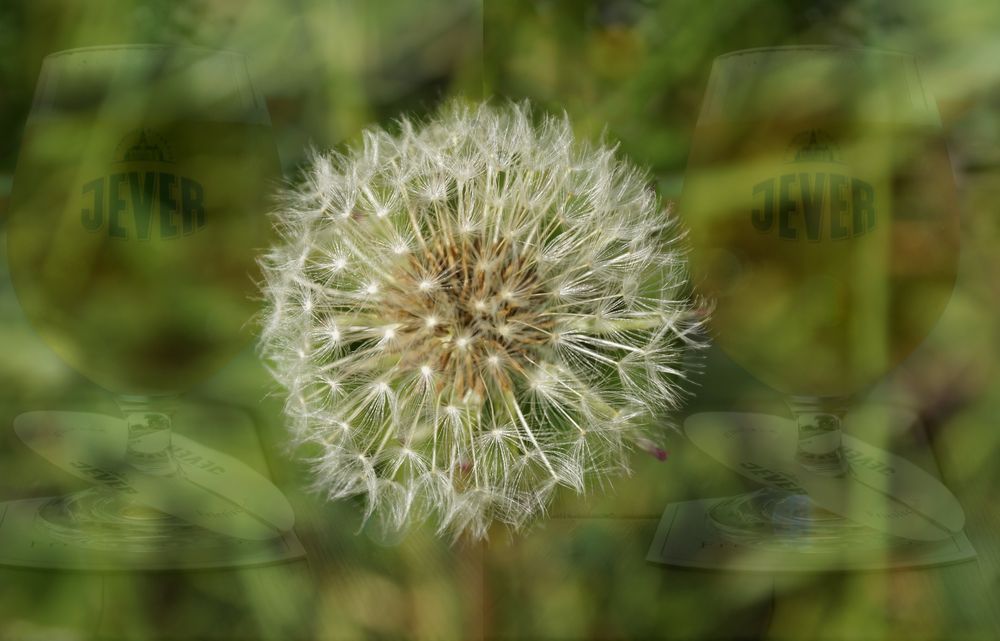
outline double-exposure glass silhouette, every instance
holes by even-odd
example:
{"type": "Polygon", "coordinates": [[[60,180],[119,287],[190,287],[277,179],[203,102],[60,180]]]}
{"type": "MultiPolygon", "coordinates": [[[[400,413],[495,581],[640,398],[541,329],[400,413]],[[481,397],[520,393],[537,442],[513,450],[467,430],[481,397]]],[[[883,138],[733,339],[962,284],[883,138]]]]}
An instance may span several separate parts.
{"type": "Polygon", "coordinates": [[[148,46],[69,51],[46,58],[20,153],[13,190],[9,234],[9,259],[17,296],[28,317],[49,344],[68,364],[114,393],[149,394],[182,391],[215,370],[246,345],[250,337],[255,250],[268,241],[267,190],[279,169],[265,106],[249,86],[241,56],[148,46]]]}
{"type": "Polygon", "coordinates": [[[278,490],[240,463],[174,434],[170,431],[177,395],[213,373],[248,345],[253,334],[258,249],[270,242],[269,195],[281,173],[265,104],[251,83],[245,59],[239,54],[192,48],[131,45],[78,49],[52,54],[44,60],[15,175],[8,231],[8,255],[17,297],[32,325],[63,360],[92,381],[115,394],[125,419],[67,412],[32,412],[17,418],[14,428],[35,450],[75,474],[104,486],[94,496],[60,501],[39,513],[63,533],[97,523],[114,545],[154,540],[149,527],[175,537],[191,523],[230,536],[264,540],[290,525],[291,512],[278,490]],[[244,497],[259,481],[258,504],[244,497]],[[62,440],[62,450],[52,445],[53,434],[62,440]]]}
{"type": "MultiPolygon", "coordinates": [[[[935,103],[922,84],[915,59],[900,53],[828,47],[786,47],[735,52],[716,59],[696,127],[682,197],[682,214],[691,231],[694,283],[716,303],[712,321],[714,340],[726,354],[755,377],[788,397],[797,428],[787,457],[795,464],[782,471],[733,463],[743,473],[760,481],[767,474],[786,481],[788,502],[775,495],[722,510],[758,510],[765,505],[771,525],[776,512],[802,513],[801,483],[817,477],[842,478],[846,494],[852,482],[862,483],[862,467],[848,459],[861,454],[845,444],[840,425],[853,397],[872,385],[910,354],[932,330],[949,301],[956,277],[959,249],[959,227],[955,185],[935,103]]],[[[745,415],[716,416],[714,428],[705,416],[689,425],[689,434],[703,446],[725,432],[735,441],[763,443],[770,434],[784,434],[784,422],[745,415]]],[[[879,517],[875,508],[849,515],[884,532],[920,535],[879,517]]],[[[829,534],[828,515],[804,523],[829,534]]],[[[896,490],[885,485],[876,491],[890,495],[896,490]]]]}

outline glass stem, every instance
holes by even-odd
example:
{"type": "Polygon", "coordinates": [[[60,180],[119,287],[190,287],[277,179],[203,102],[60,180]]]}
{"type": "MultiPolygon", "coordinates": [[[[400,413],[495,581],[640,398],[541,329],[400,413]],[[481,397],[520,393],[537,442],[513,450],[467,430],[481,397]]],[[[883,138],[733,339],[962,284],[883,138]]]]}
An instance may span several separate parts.
{"type": "Polygon", "coordinates": [[[130,396],[120,396],[117,400],[119,407],[125,416],[128,428],[126,455],[127,462],[137,469],[148,474],[160,476],[171,475],[179,469],[173,455],[171,446],[172,418],[176,405],[176,397],[130,396]]]}
{"type": "Polygon", "coordinates": [[[796,458],[800,465],[814,473],[835,477],[842,476],[848,472],[848,462],[842,445],[842,419],[849,405],[849,399],[840,397],[791,397],[787,402],[797,423],[798,435],[796,458]]]}

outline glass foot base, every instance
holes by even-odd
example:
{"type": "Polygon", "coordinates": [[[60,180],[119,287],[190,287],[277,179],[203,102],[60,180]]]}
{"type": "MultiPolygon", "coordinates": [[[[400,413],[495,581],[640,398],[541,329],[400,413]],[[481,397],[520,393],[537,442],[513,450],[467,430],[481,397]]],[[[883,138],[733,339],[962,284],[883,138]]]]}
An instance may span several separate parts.
{"type": "MultiPolygon", "coordinates": [[[[779,416],[747,413],[708,412],[692,415],[685,420],[684,429],[691,442],[708,455],[743,476],[774,492],[809,496],[809,502],[845,519],[891,536],[921,541],[943,541],[961,532],[964,526],[964,512],[954,495],[934,476],[906,459],[845,433],[841,435],[843,455],[846,460],[845,473],[831,475],[802,464],[796,454],[800,433],[795,422],[779,416]]],[[[807,527],[788,514],[801,514],[802,505],[783,502],[783,520],[790,526],[807,527]]],[[[872,433],[878,424],[861,422],[852,426],[852,433],[872,433]]],[[[760,498],[748,504],[774,511],[780,507],[774,501],[760,498]]],[[[749,507],[743,506],[737,512],[746,517],[749,507]]],[[[814,530],[821,521],[807,525],[814,530]]],[[[849,415],[844,422],[850,424],[853,418],[849,415]]]]}
{"type": "MultiPolygon", "coordinates": [[[[294,525],[294,513],[284,494],[258,472],[239,460],[176,433],[172,435],[170,448],[171,474],[156,474],[133,465],[127,451],[129,432],[126,422],[115,417],[81,412],[38,412],[20,414],[14,421],[15,432],[26,445],[56,466],[82,479],[126,497],[132,502],[219,534],[237,539],[264,540],[280,537],[294,525]]],[[[100,503],[88,498],[88,508],[99,509],[100,503]]]]}
{"type": "Polygon", "coordinates": [[[209,531],[176,517],[133,501],[123,493],[101,487],[95,487],[76,493],[51,498],[38,509],[39,522],[56,538],[71,546],[102,551],[116,551],[134,554],[162,554],[165,550],[195,547],[223,546],[230,538],[209,531]]]}
{"type": "Polygon", "coordinates": [[[722,572],[761,572],[765,573],[878,571],[894,568],[915,568],[956,563],[975,559],[976,553],[965,534],[961,532],[941,541],[921,541],[892,536],[852,522],[815,506],[801,495],[764,489],[747,494],[672,503],[665,509],[647,554],[648,562],[677,567],[722,572]]]}
{"type": "Polygon", "coordinates": [[[840,550],[882,550],[891,546],[895,538],[824,509],[816,504],[806,495],[765,488],[753,492],[725,498],[714,504],[708,511],[712,523],[727,540],[748,548],[774,550],[786,550],[801,553],[827,554],[840,550]]]}
{"type": "MultiPolygon", "coordinates": [[[[120,418],[91,413],[37,411],[19,415],[14,421],[14,431],[28,447],[58,468],[93,484],[89,489],[59,496],[0,502],[0,566],[89,571],[149,571],[240,567],[291,561],[303,557],[303,550],[291,528],[295,517],[285,496],[265,477],[243,461],[176,433],[173,437],[169,456],[176,464],[170,474],[157,474],[135,466],[128,452],[130,426],[120,418]]],[[[186,424],[225,427],[229,443],[257,444],[253,423],[234,412],[205,411],[184,413],[186,424]]],[[[253,450],[233,448],[252,459],[253,450]]]]}
{"type": "Polygon", "coordinates": [[[133,572],[244,567],[288,562],[303,558],[304,552],[294,533],[290,531],[279,537],[263,540],[237,539],[213,532],[158,511],[132,503],[128,497],[103,488],[94,488],[63,496],[0,502],[0,566],[95,572],[133,572]]]}

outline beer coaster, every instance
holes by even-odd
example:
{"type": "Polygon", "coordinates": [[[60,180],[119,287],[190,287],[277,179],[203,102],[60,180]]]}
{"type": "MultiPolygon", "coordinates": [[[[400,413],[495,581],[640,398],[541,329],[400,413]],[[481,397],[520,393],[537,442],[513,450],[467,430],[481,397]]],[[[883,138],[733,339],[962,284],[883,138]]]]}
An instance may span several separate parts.
{"type": "Polygon", "coordinates": [[[304,550],[293,532],[265,540],[237,539],[208,531],[164,514],[157,517],[135,515],[123,529],[121,522],[96,526],[66,518],[70,512],[68,508],[99,488],[64,496],[0,502],[0,565],[58,570],[101,571],[141,571],[245,567],[288,562],[305,557],[304,550]]]}
{"type": "Polygon", "coordinates": [[[699,413],[685,420],[685,431],[690,440],[712,457],[744,476],[765,486],[808,495],[820,507],[864,525],[898,537],[926,541],[944,540],[961,531],[964,526],[964,513],[956,498],[937,478],[907,460],[846,434],[842,436],[844,453],[849,462],[849,473],[843,476],[833,477],[809,471],[796,461],[797,427],[793,421],[778,416],[744,413],[699,413]]]}
{"type": "Polygon", "coordinates": [[[763,536],[736,540],[718,528],[711,514],[726,502],[740,497],[725,497],[668,504],[663,514],[646,557],[648,562],[693,569],[744,572],[876,571],[892,568],[911,568],[943,565],[968,561],[976,558],[976,553],[964,532],[936,541],[922,541],[888,536],[867,528],[869,535],[858,532],[845,539],[841,545],[814,544],[791,536],[763,536]]]}
{"type": "Polygon", "coordinates": [[[145,473],[126,463],[127,426],[125,420],[93,413],[36,411],[19,415],[14,421],[15,432],[22,441],[54,465],[84,480],[117,490],[139,503],[220,534],[241,539],[263,540],[278,537],[294,525],[294,514],[285,496],[268,480],[241,461],[173,432],[171,438],[173,453],[180,470],[176,473],[159,477],[145,473]]]}

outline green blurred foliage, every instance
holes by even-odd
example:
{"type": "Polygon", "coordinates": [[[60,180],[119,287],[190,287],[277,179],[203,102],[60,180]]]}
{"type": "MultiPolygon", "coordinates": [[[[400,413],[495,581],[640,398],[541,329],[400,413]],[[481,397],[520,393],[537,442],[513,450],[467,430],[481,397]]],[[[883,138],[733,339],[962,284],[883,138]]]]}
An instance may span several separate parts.
{"type": "MultiPolygon", "coordinates": [[[[0,224],[5,223],[5,211],[22,136],[43,58],[50,53],[71,48],[126,43],[164,43],[232,50],[246,54],[254,84],[268,103],[274,138],[286,177],[293,178],[312,148],[324,149],[357,141],[364,126],[389,120],[401,111],[424,113],[450,95],[478,95],[481,91],[481,8],[477,1],[434,0],[416,5],[400,0],[371,3],[352,0],[253,0],[249,2],[218,0],[105,0],[93,3],[70,0],[17,0],[0,4],[0,206],[0,224]]],[[[9,322],[9,342],[20,347],[0,363],[0,378],[24,383],[11,388],[14,397],[68,382],[69,373],[24,323],[6,274],[6,243],[2,244],[4,275],[0,285],[0,306],[9,322]]]]}
{"type": "MultiPolygon", "coordinates": [[[[195,406],[212,397],[251,411],[262,440],[248,443],[214,422],[178,420],[176,429],[248,461],[266,457],[272,479],[286,489],[298,512],[298,534],[309,553],[309,561],[247,570],[192,573],[66,573],[0,568],[0,639],[181,638],[257,639],[468,638],[480,616],[481,602],[467,588],[481,583],[476,564],[463,563],[460,553],[428,531],[415,532],[397,548],[361,528],[357,504],[330,504],[303,491],[309,479],[304,466],[285,454],[285,433],[280,400],[251,346],[208,381],[188,391],[187,402],[195,406]]],[[[376,3],[351,0],[101,0],[27,0],[0,3],[0,210],[6,203],[43,57],[68,48],[127,43],[166,43],[232,50],[246,54],[256,89],[266,98],[285,176],[293,178],[312,148],[325,149],[357,142],[362,127],[387,122],[402,111],[424,114],[446,97],[481,95],[481,8],[478,2],[388,0],[376,3]]],[[[112,396],[69,368],[42,339],[20,308],[9,278],[6,234],[0,234],[0,382],[0,499],[56,495],[82,487],[80,483],[43,460],[19,441],[9,428],[15,415],[30,409],[66,409],[117,414],[112,396]]],[[[124,323],[149,306],[139,301],[135,314],[105,310],[124,323]]],[[[209,307],[211,301],[190,300],[192,314],[209,307]]]]}
{"type": "Polygon", "coordinates": [[[241,52],[249,57],[256,86],[267,98],[286,167],[293,167],[302,159],[305,146],[330,147],[356,135],[362,126],[393,117],[400,110],[424,111],[451,93],[480,93],[481,11],[478,1],[430,0],[418,4],[399,0],[385,0],[375,3],[347,0],[112,0],[92,3],[72,0],[13,0],[0,6],[0,72],[3,82],[0,118],[5,134],[0,144],[0,168],[11,170],[17,154],[17,134],[26,116],[42,58],[52,52],[76,47],[128,43],[186,44],[241,52]]]}
{"type": "Polygon", "coordinates": [[[606,130],[631,158],[654,169],[667,197],[679,195],[679,179],[686,163],[691,136],[713,59],[723,53],[753,47],[804,44],[875,47],[909,52],[917,56],[929,90],[937,98],[947,124],[964,132],[959,144],[975,146],[979,154],[996,154],[997,104],[1000,99],[1000,72],[992,62],[997,54],[1000,6],[989,0],[963,0],[946,4],[929,0],[782,1],[766,0],[701,1],[697,0],[604,0],[589,2],[561,2],[542,0],[486,2],[485,71],[488,89],[499,95],[531,98],[553,111],[567,110],[582,131],[595,136],[606,130]],[[992,150],[981,138],[993,134],[992,150]]]}
{"type": "MultiPolygon", "coordinates": [[[[539,0],[486,2],[485,75],[489,93],[530,98],[552,112],[566,111],[584,136],[606,135],[626,155],[650,168],[663,198],[679,200],[696,120],[714,57],[739,49],[784,45],[819,44],[899,50],[916,55],[925,87],[938,101],[961,202],[961,259],[958,281],[944,314],[922,344],[880,383],[858,395],[857,402],[892,402],[917,413],[922,422],[909,433],[863,434],[867,441],[906,452],[924,429],[930,436],[932,450],[917,446],[911,454],[932,468],[935,461],[967,510],[969,535],[983,556],[986,581],[944,606],[942,594],[951,589],[939,577],[876,575],[834,592],[826,575],[799,578],[775,587],[776,605],[766,603],[771,594],[756,593],[745,608],[693,604],[673,621],[674,631],[662,631],[662,638],[758,638],[759,626],[690,630],[693,619],[770,611],[774,638],[989,638],[996,635],[989,613],[998,598],[997,519],[989,496],[998,488],[997,381],[995,363],[1000,352],[996,274],[1000,272],[1000,230],[998,226],[1000,170],[1000,4],[989,0],[904,0],[800,1],[608,0],[576,3],[539,0]],[[959,621],[972,612],[979,622],[963,629],[959,621]],[[878,612],[889,613],[889,623],[877,622],[878,612]]],[[[579,613],[606,612],[605,625],[621,625],[637,637],[660,637],[643,626],[660,614],[669,590],[642,588],[640,578],[609,580],[606,586],[579,590],[565,589],[545,607],[556,608],[551,619],[581,621],[579,613]],[[609,609],[607,600],[622,591],[648,604],[641,615],[624,624],[624,605],[609,609]]],[[[678,444],[684,455],[672,458],[666,471],[639,469],[637,477],[618,486],[627,490],[606,502],[594,498],[587,507],[621,514],[656,509],[642,488],[672,486],[654,494],[693,497],[719,495],[721,471],[710,482],[712,463],[678,444]]],[[[781,399],[713,347],[688,410],[759,410],[783,413],[781,399]]],[[[564,567],[563,580],[571,585],[579,579],[574,568],[553,558],[546,568],[564,567]]],[[[705,599],[724,599],[740,582],[735,576],[729,584],[708,592],[705,599]]],[[[578,564],[609,577],[596,551],[578,564]]],[[[559,636],[538,622],[531,633],[559,636]]],[[[582,635],[599,639],[604,633],[591,630],[582,635]]],[[[674,574],[678,584],[697,584],[674,574]]]]}
{"type": "MultiPolygon", "coordinates": [[[[241,51],[249,56],[256,84],[267,100],[285,173],[292,177],[313,145],[322,148],[346,144],[368,123],[387,123],[401,111],[425,113],[447,95],[530,98],[547,111],[567,111],[583,136],[605,136],[640,164],[649,166],[664,198],[679,197],[693,129],[714,56],[745,47],[811,43],[882,47],[913,52],[942,110],[963,205],[963,261],[957,289],[944,316],[925,343],[869,396],[916,409],[931,434],[937,461],[969,512],[969,535],[984,557],[985,592],[973,585],[970,603],[995,604],[998,592],[996,489],[1000,486],[999,378],[994,364],[999,353],[1000,216],[1000,4],[992,0],[484,0],[100,0],[14,0],[0,4],[0,193],[5,198],[42,57],[62,48],[129,42],[181,43],[241,51]]],[[[828,575],[766,579],[744,576],[709,576],[660,568],[643,560],[657,520],[667,502],[735,493],[745,485],[676,436],[666,464],[638,455],[634,475],[605,493],[559,499],[551,521],[513,539],[500,530],[485,547],[439,540],[428,528],[417,528],[401,541],[386,541],[360,525],[358,506],[346,501],[331,505],[300,490],[308,480],[303,466],[285,454],[280,400],[272,395],[267,374],[250,349],[189,395],[245,406],[257,422],[272,476],[290,495],[298,513],[298,532],[309,553],[308,576],[302,582],[254,574],[229,579],[119,576],[106,595],[121,614],[104,628],[110,638],[313,638],[320,639],[631,638],[759,638],[770,628],[774,639],[834,638],[947,638],[955,612],[941,605],[943,587],[896,574],[831,579],[828,575]]],[[[37,336],[19,309],[6,272],[5,242],[0,247],[0,428],[26,409],[75,408],[115,413],[110,397],[68,369],[37,336]]],[[[78,576],[0,576],[0,638],[90,638],[103,589],[78,576]]],[[[712,350],[689,409],[758,409],[782,413],[781,398],[712,350]]],[[[0,429],[0,498],[51,495],[77,485],[0,429]]],[[[201,440],[198,429],[177,427],[201,440]]],[[[883,445],[900,435],[879,435],[883,445]]]]}

